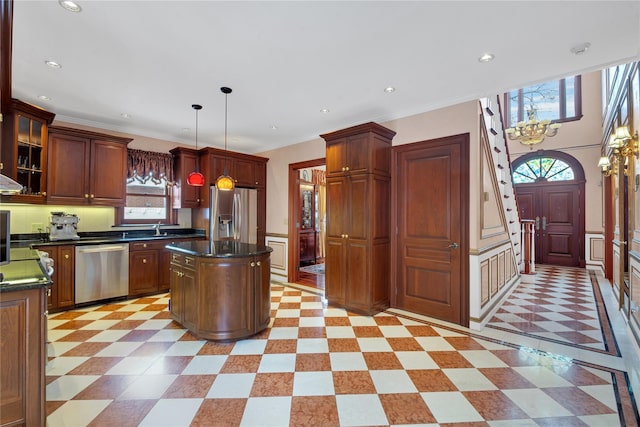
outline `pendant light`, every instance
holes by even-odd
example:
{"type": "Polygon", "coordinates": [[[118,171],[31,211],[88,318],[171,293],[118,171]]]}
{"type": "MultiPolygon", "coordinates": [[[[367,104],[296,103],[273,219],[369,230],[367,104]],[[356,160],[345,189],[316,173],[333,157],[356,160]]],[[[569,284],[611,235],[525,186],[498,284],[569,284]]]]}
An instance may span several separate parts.
{"type": "Polygon", "coordinates": [[[233,179],[228,175],[227,162],[227,104],[228,94],[232,92],[232,89],[227,87],[220,87],[221,92],[225,94],[225,118],[224,141],[225,157],[224,170],[223,175],[217,178],[215,184],[218,190],[225,191],[230,191],[234,190],[235,184],[233,179]]]}
{"type": "MultiPolygon", "coordinates": [[[[187,184],[193,186],[203,186],[205,181],[203,174],[199,172],[198,164],[199,162],[197,159],[196,163],[195,170],[188,175],[187,180],[187,184]]],[[[198,111],[202,109],[202,106],[197,104],[192,104],[192,108],[194,109],[196,113],[195,136],[195,140],[196,152],[198,148],[198,111]]]]}

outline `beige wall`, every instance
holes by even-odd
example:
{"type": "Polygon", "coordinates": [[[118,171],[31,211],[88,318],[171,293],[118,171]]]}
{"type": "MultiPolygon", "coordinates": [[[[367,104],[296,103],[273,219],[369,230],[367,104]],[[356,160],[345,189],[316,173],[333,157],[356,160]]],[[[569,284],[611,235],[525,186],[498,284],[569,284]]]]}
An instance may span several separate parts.
{"type": "MultiPolygon", "coordinates": [[[[471,163],[471,174],[477,174],[478,168],[478,137],[477,100],[466,103],[379,124],[393,130],[397,133],[393,140],[394,146],[458,134],[470,132],[471,147],[470,151],[471,163]]],[[[270,159],[267,165],[267,226],[266,230],[268,234],[288,234],[288,170],[289,164],[325,157],[325,141],[319,138],[314,140],[256,154],[270,159]]],[[[470,206],[477,206],[477,194],[472,191],[470,206]]],[[[472,236],[478,235],[476,231],[470,230],[472,236]]],[[[322,133],[333,131],[334,129],[322,130],[322,133]]],[[[478,217],[472,212],[472,218],[478,217]]]]}
{"type": "MultiPolygon", "coordinates": [[[[555,137],[549,138],[532,149],[553,150],[562,151],[576,158],[584,169],[586,181],[585,188],[585,220],[586,232],[604,232],[603,218],[602,177],[597,165],[600,155],[600,143],[602,139],[602,129],[601,72],[597,72],[582,75],[582,100],[583,116],[581,120],[564,123],[555,137]]],[[[513,160],[522,155],[531,152],[528,148],[515,141],[509,141],[509,149],[513,160]]]]}

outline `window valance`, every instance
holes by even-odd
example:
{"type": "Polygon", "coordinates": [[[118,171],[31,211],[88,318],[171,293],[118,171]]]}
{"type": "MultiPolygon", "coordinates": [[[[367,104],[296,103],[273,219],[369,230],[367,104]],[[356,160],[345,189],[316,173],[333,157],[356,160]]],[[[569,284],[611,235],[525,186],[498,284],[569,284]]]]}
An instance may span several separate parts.
{"type": "Polygon", "coordinates": [[[315,184],[326,185],[326,171],[322,170],[314,169],[312,171],[312,183],[315,184]]]}
{"type": "Polygon", "coordinates": [[[173,164],[173,156],[170,154],[132,149],[128,149],[127,160],[128,173],[127,174],[127,181],[132,183],[135,179],[143,184],[150,180],[157,184],[161,183],[163,178],[166,182],[172,185],[174,181],[173,164]]]}

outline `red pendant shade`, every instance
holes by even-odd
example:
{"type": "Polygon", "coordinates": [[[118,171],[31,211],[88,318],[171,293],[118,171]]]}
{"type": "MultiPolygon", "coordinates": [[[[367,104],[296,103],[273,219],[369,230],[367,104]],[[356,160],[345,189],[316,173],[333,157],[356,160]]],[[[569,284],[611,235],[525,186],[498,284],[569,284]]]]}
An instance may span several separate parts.
{"type": "Polygon", "coordinates": [[[187,180],[187,184],[191,186],[203,186],[205,181],[203,174],[197,171],[193,171],[188,175],[187,180]]]}
{"type": "MultiPolygon", "coordinates": [[[[203,186],[205,181],[203,174],[199,173],[198,165],[196,162],[195,170],[188,175],[187,180],[187,184],[191,186],[203,186]]],[[[196,151],[197,150],[198,134],[198,111],[203,107],[197,104],[193,104],[192,107],[196,112],[196,117],[195,140],[196,151]]]]}

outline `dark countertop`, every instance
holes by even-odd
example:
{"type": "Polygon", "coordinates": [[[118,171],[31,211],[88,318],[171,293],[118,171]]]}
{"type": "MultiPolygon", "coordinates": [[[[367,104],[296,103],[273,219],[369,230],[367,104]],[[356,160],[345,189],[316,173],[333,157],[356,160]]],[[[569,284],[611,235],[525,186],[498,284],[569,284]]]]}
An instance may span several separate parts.
{"type": "Polygon", "coordinates": [[[7,292],[25,290],[47,286],[53,284],[50,278],[44,271],[38,259],[27,259],[25,260],[15,260],[6,265],[0,267],[0,272],[3,277],[0,282],[0,292],[7,292]]]}
{"type": "Polygon", "coordinates": [[[165,245],[167,249],[177,252],[198,257],[221,258],[248,257],[261,255],[269,253],[273,251],[272,247],[267,246],[229,241],[215,241],[211,242],[205,239],[205,241],[185,242],[165,245]]]}
{"type": "Polygon", "coordinates": [[[190,229],[167,229],[158,236],[151,230],[115,231],[79,233],[80,239],[50,241],[47,236],[36,234],[19,235],[11,237],[11,243],[12,247],[31,247],[36,246],[40,247],[64,245],[93,245],[109,243],[124,243],[140,241],[159,240],[164,240],[171,241],[172,239],[187,238],[205,238],[204,230],[190,229]]]}

